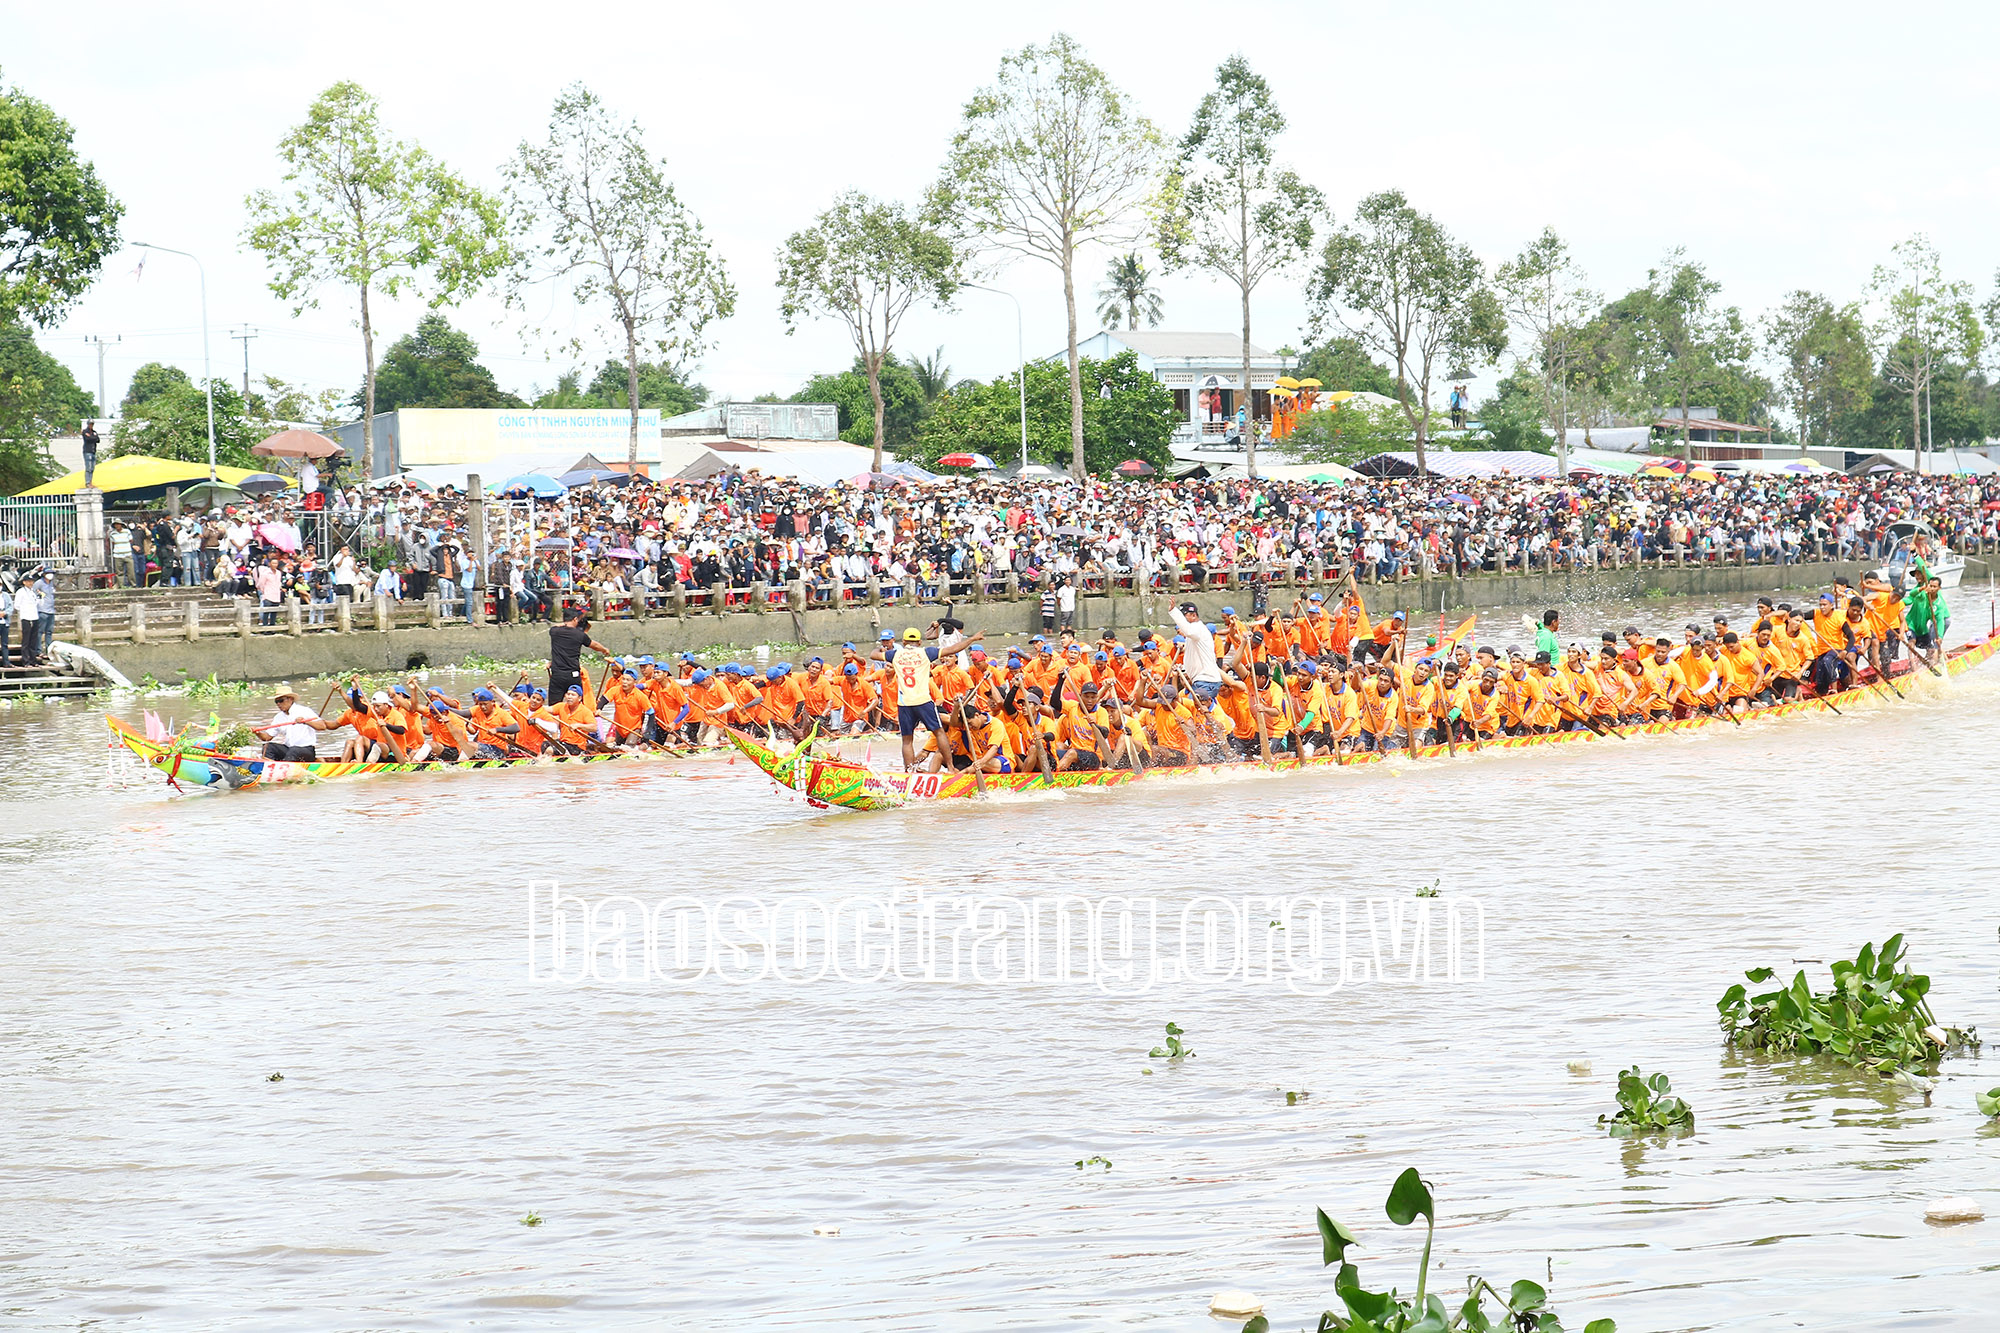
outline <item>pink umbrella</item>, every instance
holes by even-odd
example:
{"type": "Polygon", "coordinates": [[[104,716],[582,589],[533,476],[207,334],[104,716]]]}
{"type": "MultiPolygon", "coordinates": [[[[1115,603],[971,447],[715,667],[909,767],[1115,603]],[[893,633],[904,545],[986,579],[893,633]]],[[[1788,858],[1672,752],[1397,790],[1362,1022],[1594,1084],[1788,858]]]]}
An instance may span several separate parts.
{"type": "Polygon", "coordinates": [[[277,433],[252,447],[251,452],[256,455],[270,457],[305,458],[319,459],[346,452],[337,442],[315,432],[297,429],[291,429],[277,433]]]}

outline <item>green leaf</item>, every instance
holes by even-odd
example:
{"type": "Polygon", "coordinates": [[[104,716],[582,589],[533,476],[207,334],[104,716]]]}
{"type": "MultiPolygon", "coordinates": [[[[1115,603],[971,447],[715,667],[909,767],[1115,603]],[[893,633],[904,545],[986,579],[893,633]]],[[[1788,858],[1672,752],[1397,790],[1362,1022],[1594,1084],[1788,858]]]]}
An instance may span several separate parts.
{"type": "Polygon", "coordinates": [[[1603,1318],[1592,1321],[1585,1326],[1583,1333],[1616,1333],[1616,1325],[1614,1320],[1609,1318],[1603,1318]]]}
{"type": "Polygon", "coordinates": [[[1322,1209],[1316,1210],[1317,1226],[1323,1242],[1323,1267],[1343,1261],[1346,1248],[1357,1243],[1355,1236],[1342,1224],[1332,1219],[1322,1209]]]}
{"type": "Polygon", "coordinates": [[[2000,1116],[2000,1086],[1982,1094],[1975,1094],[1976,1102],[1980,1113],[1987,1116],[2000,1116]]]}
{"type": "Polygon", "coordinates": [[[1426,1299],[1423,1316],[1408,1327],[1407,1333],[1447,1333],[1450,1327],[1447,1312],[1441,1300],[1434,1295],[1426,1299]]]}
{"type": "Polygon", "coordinates": [[[1517,1315],[1522,1313],[1540,1308],[1546,1302],[1547,1294],[1544,1288],[1530,1280],[1523,1279],[1513,1282],[1508,1299],[1508,1309],[1517,1315]]]}
{"type": "Polygon", "coordinates": [[[1379,1323],[1384,1316],[1394,1311],[1396,1302],[1391,1294],[1368,1292],[1356,1286],[1336,1289],[1351,1313],[1370,1322],[1379,1323]]]}
{"type": "Polygon", "coordinates": [[[1258,1315],[1246,1322],[1243,1326],[1241,1333],[1269,1333],[1270,1325],[1268,1319],[1262,1315],[1258,1315]]]}
{"type": "Polygon", "coordinates": [[[1415,1168],[1408,1168],[1396,1179],[1385,1205],[1386,1214],[1397,1226],[1409,1226],[1419,1215],[1434,1223],[1434,1201],[1430,1190],[1415,1168]]]}

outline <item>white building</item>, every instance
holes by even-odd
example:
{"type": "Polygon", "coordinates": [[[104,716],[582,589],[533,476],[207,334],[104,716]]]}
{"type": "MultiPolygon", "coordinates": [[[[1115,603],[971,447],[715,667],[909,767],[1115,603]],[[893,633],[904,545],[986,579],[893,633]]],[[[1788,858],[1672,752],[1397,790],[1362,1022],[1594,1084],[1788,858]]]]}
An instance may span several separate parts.
{"type": "MultiPolygon", "coordinates": [[[[1129,351],[1135,353],[1139,366],[1172,392],[1179,422],[1172,444],[1183,447],[1218,442],[1233,432],[1242,389],[1243,343],[1239,334],[1225,333],[1112,330],[1101,332],[1079,344],[1080,355],[1101,361],[1129,351]]],[[[1292,359],[1251,344],[1250,353],[1250,406],[1252,417],[1268,425],[1271,419],[1269,391],[1278,377],[1288,372],[1292,359]]]]}

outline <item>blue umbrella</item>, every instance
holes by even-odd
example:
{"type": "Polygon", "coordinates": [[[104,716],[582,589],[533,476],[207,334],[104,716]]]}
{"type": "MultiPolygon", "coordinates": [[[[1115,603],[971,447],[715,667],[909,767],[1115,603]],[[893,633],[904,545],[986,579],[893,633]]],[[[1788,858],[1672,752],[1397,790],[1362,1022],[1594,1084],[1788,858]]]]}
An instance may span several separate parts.
{"type": "Polygon", "coordinates": [[[563,486],[570,487],[606,482],[622,485],[629,484],[634,479],[631,474],[608,469],[583,468],[564,473],[557,479],[563,486]]]}
{"type": "Polygon", "coordinates": [[[1460,492],[1448,493],[1447,499],[1453,502],[1464,504],[1474,504],[1478,503],[1474,497],[1460,492]]]}
{"type": "Polygon", "coordinates": [[[541,499],[560,499],[566,494],[567,488],[561,483],[545,474],[532,472],[518,475],[499,484],[495,489],[503,495],[514,499],[528,494],[541,499]]]}

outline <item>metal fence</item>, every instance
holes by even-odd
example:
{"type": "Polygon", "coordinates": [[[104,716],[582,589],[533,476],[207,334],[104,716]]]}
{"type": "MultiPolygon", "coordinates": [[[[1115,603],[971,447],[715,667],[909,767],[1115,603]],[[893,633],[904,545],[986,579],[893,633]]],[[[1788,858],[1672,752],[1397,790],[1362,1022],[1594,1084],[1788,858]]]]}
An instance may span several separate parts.
{"type": "Polygon", "coordinates": [[[0,497],[0,563],[24,570],[41,564],[53,569],[74,569],[84,562],[78,536],[77,504],[74,496],[0,497]]]}

